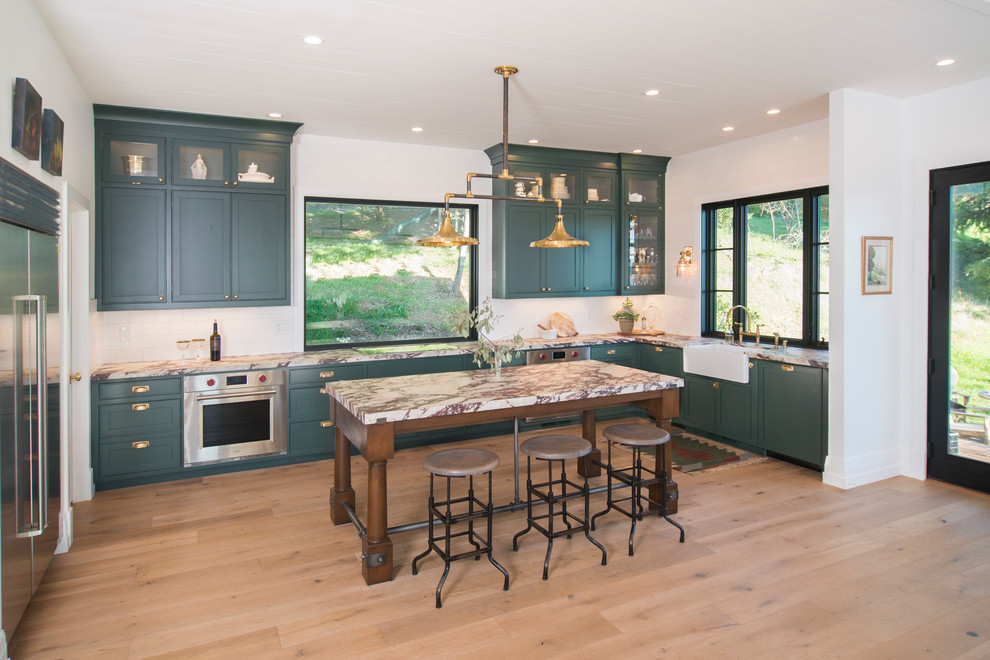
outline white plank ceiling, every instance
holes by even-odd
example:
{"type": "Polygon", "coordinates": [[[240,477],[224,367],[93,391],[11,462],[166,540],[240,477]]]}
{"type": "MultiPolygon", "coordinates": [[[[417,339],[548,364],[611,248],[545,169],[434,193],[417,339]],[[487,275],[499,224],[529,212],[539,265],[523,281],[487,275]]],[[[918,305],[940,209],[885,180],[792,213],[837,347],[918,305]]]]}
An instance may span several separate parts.
{"type": "Polygon", "coordinates": [[[303,133],[481,149],[501,141],[502,81],[491,70],[498,64],[513,64],[521,70],[510,82],[510,142],[539,138],[541,145],[618,152],[641,148],[646,153],[672,156],[827,117],[827,92],[847,87],[903,98],[990,77],[990,0],[560,0],[483,2],[472,0],[34,0],[91,98],[98,103],[249,117],[281,112],[285,119],[304,123],[303,133]],[[305,34],[323,38],[321,46],[303,44],[305,34]],[[935,67],[936,60],[956,58],[953,66],[935,67]],[[647,98],[643,92],[653,87],[663,93],[647,98]],[[782,109],[775,117],[764,114],[771,106],[782,109]]]}

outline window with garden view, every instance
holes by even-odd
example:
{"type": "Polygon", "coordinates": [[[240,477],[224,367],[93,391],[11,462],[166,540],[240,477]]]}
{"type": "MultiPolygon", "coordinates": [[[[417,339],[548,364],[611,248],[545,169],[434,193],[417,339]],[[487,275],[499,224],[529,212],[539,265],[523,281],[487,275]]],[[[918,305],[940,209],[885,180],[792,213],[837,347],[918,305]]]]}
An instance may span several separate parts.
{"type": "Polygon", "coordinates": [[[731,319],[727,318],[728,309],[741,304],[750,312],[750,332],[759,324],[761,336],[772,342],[774,333],[778,333],[782,339],[808,346],[825,346],[828,341],[828,302],[829,232],[828,189],[824,187],[758,197],[711,203],[703,206],[704,237],[703,290],[703,333],[712,337],[731,331],[733,322],[746,323],[745,314],[738,310],[731,319]]]}
{"type": "MultiPolygon", "coordinates": [[[[475,251],[472,247],[443,248],[415,246],[415,241],[435,234],[442,217],[443,204],[316,198],[305,198],[305,349],[312,349],[361,344],[437,342],[462,338],[453,331],[451,318],[459,311],[471,311],[476,305],[475,251]]],[[[477,228],[477,207],[472,205],[451,205],[451,218],[455,228],[465,236],[474,236],[477,228]]]]}

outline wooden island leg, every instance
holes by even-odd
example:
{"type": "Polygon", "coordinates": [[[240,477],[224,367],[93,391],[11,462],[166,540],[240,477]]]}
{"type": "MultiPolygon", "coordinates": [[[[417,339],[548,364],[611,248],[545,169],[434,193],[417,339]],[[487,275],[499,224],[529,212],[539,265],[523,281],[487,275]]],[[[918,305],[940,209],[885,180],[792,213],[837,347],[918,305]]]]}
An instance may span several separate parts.
{"type": "MultiPolygon", "coordinates": [[[[648,410],[658,426],[671,433],[671,419],[679,414],[679,391],[675,389],[665,390],[663,397],[651,401],[648,410]]],[[[655,456],[655,468],[657,472],[665,471],[668,476],[666,487],[667,493],[667,514],[677,513],[679,492],[677,483],[673,480],[672,461],[672,448],[669,442],[663,454],[665,459],[661,461],[659,450],[655,456]]],[[[649,488],[649,498],[655,501],[661,501],[663,494],[661,484],[655,484],[649,488]]],[[[651,509],[656,507],[651,505],[651,509]]]]}
{"type": "Polygon", "coordinates": [[[595,409],[583,411],[582,418],[582,436],[592,444],[592,451],[587,455],[577,461],[578,465],[578,474],[587,478],[600,476],[601,470],[599,463],[601,459],[601,450],[597,448],[597,439],[596,420],[595,409]]]}
{"type": "Polygon", "coordinates": [[[369,461],[368,494],[368,523],[365,536],[362,540],[362,572],[367,585],[390,581],[393,576],[393,549],[392,542],[387,533],[387,461],[369,461]]]}
{"type": "Polygon", "coordinates": [[[350,442],[338,426],[335,431],[334,484],[330,493],[331,519],[334,525],[339,525],[351,522],[343,505],[347,504],[353,510],[355,506],[355,492],[351,485],[350,442]]]}

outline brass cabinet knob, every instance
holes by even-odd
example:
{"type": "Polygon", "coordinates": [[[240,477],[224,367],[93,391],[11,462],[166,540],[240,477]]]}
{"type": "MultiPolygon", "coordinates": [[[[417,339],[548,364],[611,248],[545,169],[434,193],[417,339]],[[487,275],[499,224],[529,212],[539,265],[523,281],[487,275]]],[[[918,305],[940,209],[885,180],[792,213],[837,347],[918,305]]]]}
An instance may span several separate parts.
{"type": "Polygon", "coordinates": [[[584,289],[584,290],[588,291],[586,290],[589,290],[589,287],[585,286],[584,289]]]}
{"type": "Polygon", "coordinates": [[[164,296],[159,296],[158,300],[160,301],[164,301],[164,296]]]}
{"type": "Polygon", "coordinates": [[[80,382],[82,377],[80,372],[75,372],[77,373],[70,374],[69,379],[71,381],[80,382]]]}
{"type": "Polygon", "coordinates": [[[223,184],[224,186],[229,185],[229,181],[225,180],[223,184]]]}
{"type": "Polygon", "coordinates": [[[233,186],[237,186],[239,182],[235,181],[231,184],[233,186]]]}
{"type": "Polygon", "coordinates": [[[234,294],[233,297],[234,299],[238,299],[238,294],[234,294]]]}
{"type": "Polygon", "coordinates": [[[162,177],[158,177],[158,181],[160,182],[164,182],[164,178],[162,177]]]}
{"type": "Polygon", "coordinates": [[[230,298],[229,294],[225,294],[224,297],[225,299],[229,299],[230,298]]]}
{"type": "Polygon", "coordinates": [[[321,388],[320,390],[320,394],[325,395],[329,394],[326,388],[321,388]]]}
{"type": "Polygon", "coordinates": [[[713,388],[715,389],[719,389],[719,384],[716,380],[716,382],[713,382],[713,388]]]}

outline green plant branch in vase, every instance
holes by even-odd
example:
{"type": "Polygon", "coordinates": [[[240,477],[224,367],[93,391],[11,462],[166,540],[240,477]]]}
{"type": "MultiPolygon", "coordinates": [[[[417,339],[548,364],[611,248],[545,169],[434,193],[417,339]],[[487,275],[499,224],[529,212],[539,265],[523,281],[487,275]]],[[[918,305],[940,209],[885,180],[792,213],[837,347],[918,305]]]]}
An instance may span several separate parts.
{"type": "Polygon", "coordinates": [[[454,314],[451,320],[452,329],[463,337],[468,337],[471,329],[475,327],[478,337],[477,346],[473,354],[473,362],[480,367],[484,364],[489,364],[494,369],[496,379],[501,377],[501,363],[520,355],[523,344],[523,339],[518,331],[512,338],[498,340],[492,339],[490,335],[501,316],[496,314],[492,308],[490,298],[485,298],[474,311],[470,313],[463,309],[454,314]]]}

